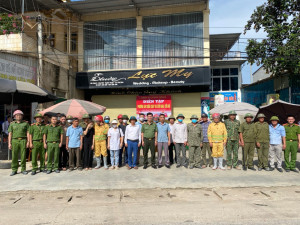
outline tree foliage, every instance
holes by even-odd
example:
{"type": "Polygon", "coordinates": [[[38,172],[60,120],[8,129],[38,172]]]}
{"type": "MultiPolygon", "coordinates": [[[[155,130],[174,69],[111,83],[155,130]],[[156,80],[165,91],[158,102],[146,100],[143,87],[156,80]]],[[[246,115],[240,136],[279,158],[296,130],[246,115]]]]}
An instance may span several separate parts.
{"type": "Polygon", "coordinates": [[[258,6],[247,23],[244,30],[244,34],[253,28],[257,32],[262,30],[266,33],[267,38],[260,41],[253,39],[249,39],[246,49],[248,56],[248,61],[252,64],[256,63],[258,65],[262,64],[266,71],[274,76],[278,76],[286,74],[291,76],[292,75],[300,75],[300,20],[299,16],[300,2],[299,0],[267,0],[267,2],[260,6],[258,6]]]}

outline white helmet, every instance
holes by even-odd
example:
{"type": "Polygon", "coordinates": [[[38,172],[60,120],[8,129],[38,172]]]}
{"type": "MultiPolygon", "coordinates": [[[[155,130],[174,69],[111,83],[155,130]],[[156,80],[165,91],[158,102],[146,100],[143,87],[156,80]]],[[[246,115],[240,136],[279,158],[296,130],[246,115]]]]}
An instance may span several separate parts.
{"type": "Polygon", "coordinates": [[[118,122],[118,121],[114,119],[111,123],[112,124],[117,124],[118,122]]]}

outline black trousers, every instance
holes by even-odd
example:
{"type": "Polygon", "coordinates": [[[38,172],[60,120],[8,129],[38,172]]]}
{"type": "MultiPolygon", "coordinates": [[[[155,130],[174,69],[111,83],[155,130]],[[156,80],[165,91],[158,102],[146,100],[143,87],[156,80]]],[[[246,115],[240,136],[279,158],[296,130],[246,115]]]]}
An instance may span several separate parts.
{"type": "Polygon", "coordinates": [[[66,168],[68,165],[69,158],[69,154],[67,150],[66,149],[66,145],[62,145],[61,149],[60,147],[59,162],[59,168],[66,168]]]}
{"type": "Polygon", "coordinates": [[[82,156],[83,162],[82,162],[83,164],[83,168],[92,168],[93,160],[93,150],[91,149],[92,145],[92,142],[84,141],[83,146],[83,158],[82,156]]]}
{"type": "Polygon", "coordinates": [[[171,143],[169,147],[169,156],[170,164],[173,164],[174,162],[174,156],[175,154],[175,163],[177,163],[177,157],[175,153],[174,155],[175,146],[174,143],[171,143]]]}

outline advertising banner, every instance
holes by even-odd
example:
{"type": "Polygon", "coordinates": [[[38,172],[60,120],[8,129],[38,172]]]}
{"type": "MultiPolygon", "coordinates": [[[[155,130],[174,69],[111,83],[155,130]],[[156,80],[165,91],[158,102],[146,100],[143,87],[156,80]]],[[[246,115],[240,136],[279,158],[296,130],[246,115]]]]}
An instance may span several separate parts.
{"type": "Polygon", "coordinates": [[[208,97],[201,97],[201,113],[204,113],[208,115],[209,117],[209,113],[208,113],[210,109],[210,98],[208,97]]]}
{"type": "Polygon", "coordinates": [[[76,87],[80,89],[88,89],[111,88],[129,88],[151,87],[174,86],[184,86],[201,85],[210,86],[210,71],[209,67],[195,67],[191,68],[177,68],[151,69],[110,71],[92,72],[81,72],[77,73],[76,78],[76,87]]]}
{"type": "Polygon", "coordinates": [[[136,112],[137,116],[141,113],[147,114],[148,112],[152,112],[154,116],[156,114],[164,113],[166,117],[169,117],[172,113],[172,106],[171,95],[149,95],[147,96],[137,96],[136,99],[136,112]]]}

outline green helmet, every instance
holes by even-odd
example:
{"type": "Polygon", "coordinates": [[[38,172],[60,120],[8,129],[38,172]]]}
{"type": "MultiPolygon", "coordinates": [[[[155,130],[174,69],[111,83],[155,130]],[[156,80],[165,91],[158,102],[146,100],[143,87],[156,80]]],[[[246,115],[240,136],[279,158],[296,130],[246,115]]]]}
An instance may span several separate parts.
{"type": "Polygon", "coordinates": [[[259,113],[257,116],[257,118],[266,118],[266,117],[263,113],[259,113]]]}
{"type": "Polygon", "coordinates": [[[253,115],[250,113],[246,113],[244,117],[245,120],[247,117],[253,118],[253,115]]]}
{"type": "Polygon", "coordinates": [[[180,117],[181,117],[185,118],[183,114],[179,114],[178,113],[177,118],[180,117]]]}
{"type": "Polygon", "coordinates": [[[232,110],[230,111],[229,111],[228,115],[236,115],[238,114],[234,111],[236,110],[232,110]]]}
{"type": "Polygon", "coordinates": [[[168,120],[172,119],[176,120],[176,118],[172,115],[171,114],[168,118],[168,120]]]}
{"type": "Polygon", "coordinates": [[[198,116],[196,115],[192,115],[190,119],[192,120],[193,119],[198,119],[198,116]]]}
{"type": "Polygon", "coordinates": [[[131,116],[129,120],[129,122],[132,120],[138,121],[137,120],[135,116],[131,116]]]}
{"type": "Polygon", "coordinates": [[[68,120],[72,120],[73,118],[73,116],[69,115],[65,118],[68,120]]]}
{"type": "Polygon", "coordinates": [[[41,117],[42,117],[44,116],[40,113],[36,113],[34,116],[34,118],[41,117]]]}
{"type": "Polygon", "coordinates": [[[123,119],[128,120],[129,119],[127,115],[123,115],[122,118],[123,119]]]}
{"type": "Polygon", "coordinates": [[[279,118],[276,116],[272,116],[270,120],[271,121],[279,121],[279,118]]]}
{"type": "Polygon", "coordinates": [[[88,114],[83,114],[82,119],[90,119],[90,115],[88,114]]]}

